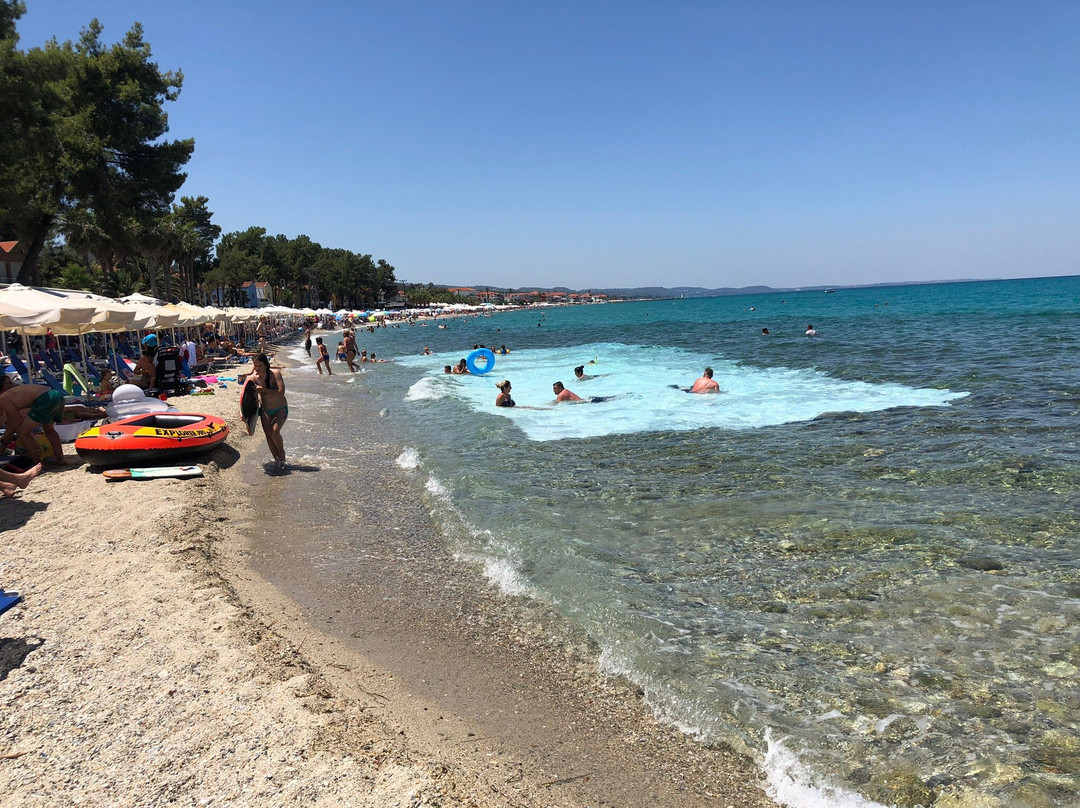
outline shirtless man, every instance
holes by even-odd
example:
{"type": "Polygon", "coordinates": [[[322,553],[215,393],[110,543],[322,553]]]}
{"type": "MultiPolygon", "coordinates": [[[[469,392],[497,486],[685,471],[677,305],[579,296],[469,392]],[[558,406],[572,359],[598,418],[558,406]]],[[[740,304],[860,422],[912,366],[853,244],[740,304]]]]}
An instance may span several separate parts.
{"type": "Polygon", "coordinates": [[[153,387],[156,380],[156,365],[154,361],[154,350],[148,347],[143,349],[142,355],[132,371],[134,375],[130,382],[140,387],[146,389],[153,387]]]}
{"type": "Polygon", "coordinates": [[[703,372],[703,376],[697,379],[689,390],[692,393],[719,393],[719,384],[713,378],[713,369],[710,367],[706,367],[703,372]]]}
{"type": "Polygon", "coordinates": [[[569,390],[565,388],[561,381],[553,382],[553,391],[556,396],[556,403],[569,401],[571,402],[582,401],[581,397],[569,390]]]}
{"type": "Polygon", "coordinates": [[[53,452],[53,462],[58,465],[65,465],[61,440],[53,424],[64,422],[65,418],[73,421],[85,418],[104,418],[104,410],[82,407],[74,407],[65,412],[64,394],[40,384],[25,384],[16,386],[5,373],[0,379],[0,407],[6,419],[7,429],[5,437],[10,438],[16,435],[33,464],[41,463],[42,457],[41,448],[31,433],[35,427],[41,426],[53,452]]]}
{"type": "Polygon", "coordinates": [[[325,364],[328,375],[333,375],[331,369],[329,352],[321,337],[316,337],[317,348],[319,357],[316,364],[321,376],[323,372],[322,367],[325,364]]]}

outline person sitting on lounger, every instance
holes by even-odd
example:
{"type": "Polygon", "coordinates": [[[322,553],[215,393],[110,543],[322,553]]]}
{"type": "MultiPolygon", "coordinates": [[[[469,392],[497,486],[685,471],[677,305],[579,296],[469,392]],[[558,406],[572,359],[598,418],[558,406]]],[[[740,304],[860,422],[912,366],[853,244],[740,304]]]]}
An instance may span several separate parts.
{"type": "Polygon", "coordinates": [[[154,359],[157,350],[148,346],[143,349],[141,357],[134,367],[131,383],[136,385],[144,389],[155,387],[157,369],[154,359]]]}
{"type": "Polygon", "coordinates": [[[115,388],[114,372],[109,367],[102,370],[100,375],[101,379],[99,384],[98,393],[103,396],[111,395],[115,388]]]}

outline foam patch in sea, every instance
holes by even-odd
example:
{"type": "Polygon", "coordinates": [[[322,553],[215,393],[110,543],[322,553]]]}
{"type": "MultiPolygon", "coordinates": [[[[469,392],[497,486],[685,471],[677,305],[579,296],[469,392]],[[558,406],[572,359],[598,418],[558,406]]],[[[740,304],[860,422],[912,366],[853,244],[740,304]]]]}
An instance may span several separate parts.
{"type": "MultiPolygon", "coordinates": [[[[968,394],[932,388],[916,388],[896,383],[872,383],[834,378],[816,370],[779,367],[761,368],[677,348],[604,343],[584,345],[573,348],[524,350],[497,357],[495,371],[479,376],[447,376],[433,370],[411,386],[405,401],[430,400],[450,395],[476,410],[509,419],[534,442],[672,430],[683,431],[707,428],[748,429],[809,420],[827,413],[879,411],[899,407],[940,407],[968,394]],[[690,394],[684,391],[710,365],[722,391],[718,394],[690,394]],[[495,381],[505,378],[511,381],[515,408],[495,408],[495,381]],[[552,383],[559,380],[584,401],[555,404],[552,383]],[[574,366],[584,365],[585,378],[575,379],[574,366]]],[[[443,366],[443,357],[403,358],[403,366],[443,366]]]]}

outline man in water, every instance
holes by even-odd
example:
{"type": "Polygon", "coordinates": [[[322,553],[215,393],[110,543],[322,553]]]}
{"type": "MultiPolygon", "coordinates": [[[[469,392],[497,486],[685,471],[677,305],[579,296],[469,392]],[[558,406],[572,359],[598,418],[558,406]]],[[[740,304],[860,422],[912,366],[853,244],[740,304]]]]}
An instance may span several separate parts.
{"type": "Polygon", "coordinates": [[[710,367],[706,367],[703,372],[703,376],[697,379],[689,390],[692,393],[719,393],[719,385],[713,378],[713,369],[710,367]]]}
{"type": "Polygon", "coordinates": [[[556,396],[556,403],[568,401],[574,402],[583,400],[580,397],[571,391],[565,388],[561,381],[558,381],[553,384],[553,391],[556,396]]]}
{"type": "Polygon", "coordinates": [[[809,324],[805,332],[805,336],[810,337],[816,336],[817,332],[812,324],[809,324]]]}

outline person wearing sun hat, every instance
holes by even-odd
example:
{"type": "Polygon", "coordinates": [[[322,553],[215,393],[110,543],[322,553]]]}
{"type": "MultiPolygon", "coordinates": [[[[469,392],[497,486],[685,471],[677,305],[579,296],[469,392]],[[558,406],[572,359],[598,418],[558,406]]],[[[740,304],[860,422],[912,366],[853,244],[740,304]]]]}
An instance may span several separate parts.
{"type": "Polygon", "coordinates": [[[515,403],[510,395],[511,385],[510,381],[505,379],[494,384],[500,391],[495,402],[495,406],[500,407],[514,407],[515,403]]]}

